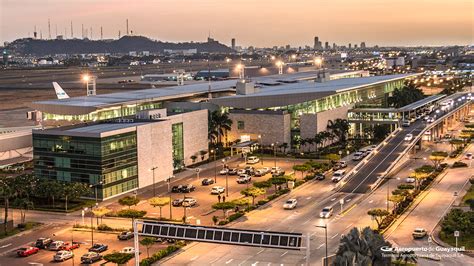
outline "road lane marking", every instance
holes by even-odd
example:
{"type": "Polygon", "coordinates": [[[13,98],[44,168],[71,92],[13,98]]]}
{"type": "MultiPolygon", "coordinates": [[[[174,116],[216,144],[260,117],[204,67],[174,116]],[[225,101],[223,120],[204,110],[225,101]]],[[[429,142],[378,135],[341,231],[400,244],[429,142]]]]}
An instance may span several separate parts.
{"type": "Polygon", "coordinates": [[[375,200],[371,200],[367,203],[373,203],[374,201],[375,200]]]}
{"type": "Polygon", "coordinates": [[[325,245],[324,243],[320,245],[316,248],[319,249],[325,245]]]}
{"type": "Polygon", "coordinates": [[[0,247],[0,248],[4,248],[8,247],[12,245],[12,243],[11,243],[4,245],[0,247]]]}
{"type": "Polygon", "coordinates": [[[331,201],[335,201],[336,199],[337,198],[332,198],[331,201]]]}
{"type": "Polygon", "coordinates": [[[189,260],[193,261],[195,260],[200,256],[194,256],[194,257],[189,260]]]}
{"type": "Polygon", "coordinates": [[[256,266],[259,262],[257,260],[256,262],[252,264],[252,266],[256,266]]]}
{"type": "Polygon", "coordinates": [[[310,196],[305,199],[309,200],[313,197],[311,196],[310,196]]]}
{"type": "Polygon", "coordinates": [[[285,251],[285,252],[281,254],[281,258],[282,257],[288,253],[288,251],[285,251]]]}
{"type": "Polygon", "coordinates": [[[346,227],[345,230],[352,226],[354,224],[352,223],[346,227]]]}
{"type": "Polygon", "coordinates": [[[258,253],[257,251],[257,255],[262,253],[264,250],[265,249],[261,249],[258,253]]]}
{"type": "Polygon", "coordinates": [[[338,236],[339,234],[340,233],[336,233],[335,235],[330,238],[332,239],[338,236]]]}
{"type": "Polygon", "coordinates": [[[234,259],[229,259],[229,260],[224,263],[227,264],[228,264],[232,262],[233,260],[234,259]]]}

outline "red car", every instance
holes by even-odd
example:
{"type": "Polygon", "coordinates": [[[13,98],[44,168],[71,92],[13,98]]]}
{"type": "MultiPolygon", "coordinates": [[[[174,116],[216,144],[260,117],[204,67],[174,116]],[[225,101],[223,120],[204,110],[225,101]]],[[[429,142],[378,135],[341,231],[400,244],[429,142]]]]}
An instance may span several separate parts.
{"type": "Polygon", "coordinates": [[[73,244],[67,243],[66,243],[62,249],[63,250],[71,251],[72,250],[76,249],[80,247],[80,244],[76,242],[71,243],[73,244]]]}
{"type": "Polygon", "coordinates": [[[35,254],[39,251],[39,248],[35,247],[23,247],[17,250],[17,255],[21,257],[26,257],[35,254]]]}

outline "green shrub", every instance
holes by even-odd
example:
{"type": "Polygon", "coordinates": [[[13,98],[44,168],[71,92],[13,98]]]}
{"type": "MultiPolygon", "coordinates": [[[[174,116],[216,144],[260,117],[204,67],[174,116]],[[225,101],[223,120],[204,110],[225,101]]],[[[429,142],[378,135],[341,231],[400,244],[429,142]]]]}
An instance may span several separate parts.
{"type": "Polygon", "coordinates": [[[395,215],[394,214],[390,214],[386,216],[385,216],[380,225],[380,228],[378,229],[382,229],[380,230],[387,228],[392,222],[395,218],[395,215]]]}
{"type": "Polygon", "coordinates": [[[308,174],[310,175],[306,175],[304,178],[305,181],[309,181],[313,179],[314,179],[315,175],[313,174],[308,174]]]}
{"type": "Polygon", "coordinates": [[[295,183],[294,187],[296,188],[297,187],[305,183],[305,181],[303,180],[297,180],[295,183]]]}
{"type": "Polygon", "coordinates": [[[235,213],[229,216],[228,218],[229,222],[231,222],[243,216],[244,214],[242,212],[238,212],[236,213],[235,213]]]}
{"type": "Polygon", "coordinates": [[[465,163],[460,161],[457,161],[453,163],[452,168],[457,168],[465,167],[469,166],[465,163]]]}
{"type": "Polygon", "coordinates": [[[257,203],[257,205],[261,205],[260,206],[265,204],[269,202],[269,200],[267,199],[262,199],[264,200],[259,200],[257,203]]]}
{"type": "Polygon", "coordinates": [[[267,202],[272,200],[278,197],[280,195],[277,195],[276,193],[268,196],[267,197],[267,202]]]}
{"type": "Polygon", "coordinates": [[[115,230],[111,227],[105,224],[101,224],[96,228],[100,231],[113,231],[115,230]]]}
{"type": "Polygon", "coordinates": [[[150,266],[154,263],[171,254],[181,248],[183,245],[184,244],[180,243],[178,244],[177,244],[169,246],[165,249],[159,251],[153,254],[151,257],[147,258],[144,259],[140,261],[140,266],[150,266]]]}
{"type": "Polygon", "coordinates": [[[410,184],[400,184],[399,186],[398,184],[398,189],[403,190],[409,190],[414,189],[414,186],[410,184]]]}
{"type": "Polygon", "coordinates": [[[219,221],[218,225],[222,225],[220,226],[225,225],[230,222],[226,220],[222,220],[224,221],[219,221]]]}

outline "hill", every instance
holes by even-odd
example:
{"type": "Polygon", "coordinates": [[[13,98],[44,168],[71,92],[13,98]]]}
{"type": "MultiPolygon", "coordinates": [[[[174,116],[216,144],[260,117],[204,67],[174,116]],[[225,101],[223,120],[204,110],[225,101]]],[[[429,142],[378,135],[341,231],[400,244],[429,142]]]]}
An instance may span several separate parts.
{"type": "Polygon", "coordinates": [[[80,54],[103,53],[127,53],[130,51],[148,51],[152,53],[163,53],[165,49],[177,50],[188,49],[197,49],[198,52],[205,52],[224,53],[233,52],[230,48],[212,39],[207,42],[194,42],[176,43],[157,41],[141,36],[125,36],[117,40],[100,40],[78,39],[70,39],[62,40],[58,39],[50,40],[42,40],[29,38],[19,39],[12,42],[6,47],[12,53],[27,55],[43,56],[59,54],[80,54]]]}

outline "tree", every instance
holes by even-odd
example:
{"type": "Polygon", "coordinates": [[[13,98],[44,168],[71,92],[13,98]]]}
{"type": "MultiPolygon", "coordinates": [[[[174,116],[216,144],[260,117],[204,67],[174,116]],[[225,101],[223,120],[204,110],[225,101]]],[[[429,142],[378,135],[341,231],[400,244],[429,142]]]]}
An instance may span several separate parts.
{"type": "Polygon", "coordinates": [[[135,197],[127,196],[122,198],[118,201],[120,205],[124,206],[128,206],[130,210],[131,206],[133,206],[137,205],[140,201],[141,200],[137,197],[135,197]]]}
{"type": "Polygon", "coordinates": [[[464,141],[460,139],[451,139],[449,142],[451,146],[451,153],[453,150],[453,145],[457,150],[460,146],[464,145],[464,141]]]}
{"type": "Polygon", "coordinates": [[[163,207],[170,204],[171,199],[168,197],[153,197],[148,200],[149,204],[154,207],[159,207],[160,213],[160,221],[162,218],[162,207],[163,207]]]}
{"type": "Polygon", "coordinates": [[[13,203],[20,211],[20,216],[21,224],[25,224],[26,216],[27,211],[33,208],[34,205],[32,201],[26,198],[15,198],[14,202],[13,203]]]}
{"type": "Polygon", "coordinates": [[[248,207],[251,204],[250,199],[246,198],[238,198],[240,199],[236,199],[232,201],[237,207],[241,207],[244,206],[248,207]]]}
{"type": "Polygon", "coordinates": [[[268,180],[272,184],[275,186],[275,191],[277,191],[277,186],[280,185],[285,184],[287,181],[287,179],[281,176],[277,176],[279,177],[273,177],[268,180]]]}
{"type": "Polygon", "coordinates": [[[373,217],[375,220],[377,224],[377,228],[380,228],[381,222],[382,222],[384,217],[390,214],[386,209],[372,209],[368,211],[367,214],[373,217]]]}
{"type": "Polygon", "coordinates": [[[3,198],[4,202],[4,222],[3,226],[5,236],[7,233],[8,216],[9,210],[9,202],[10,198],[14,197],[16,193],[16,192],[14,184],[14,178],[12,177],[1,177],[0,182],[0,197],[3,198]]]}
{"type": "Polygon", "coordinates": [[[218,210],[222,210],[223,212],[224,218],[228,218],[226,216],[226,211],[235,208],[235,203],[234,203],[230,201],[226,202],[222,202],[216,203],[212,205],[212,208],[218,210]]]}
{"type": "Polygon", "coordinates": [[[253,186],[259,188],[268,188],[272,186],[272,183],[267,180],[268,181],[257,181],[253,183],[253,186]]]}
{"type": "Polygon", "coordinates": [[[221,144],[221,137],[225,135],[227,131],[231,130],[232,123],[233,123],[231,119],[229,118],[228,113],[224,112],[221,110],[216,110],[210,114],[209,127],[209,137],[211,142],[217,144],[221,144]]]}
{"type": "Polygon", "coordinates": [[[286,150],[288,147],[289,146],[288,143],[284,142],[286,143],[282,143],[280,146],[280,147],[283,151],[283,153],[286,153],[286,150]]]}
{"type": "Polygon", "coordinates": [[[392,96],[388,98],[387,102],[389,106],[392,106],[396,108],[400,108],[407,105],[420,100],[424,98],[425,96],[421,90],[413,84],[411,82],[410,84],[406,84],[401,88],[397,88],[392,92],[392,96]]]}
{"type": "Polygon", "coordinates": [[[149,254],[149,250],[155,243],[155,239],[150,237],[146,237],[142,239],[141,238],[140,243],[141,245],[145,246],[145,247],[147,251],[147,255],[148,259],[150,257],[149,254]]]}
{"type": "Polygon", "coordinates": [[[397,194],[399,195],[393,195],[389,198],[389,202],[390,201],[394,203],[394,207],[395,209],[397,208],[399,203],[400,203],[405,199],[405,195],[397,194]]]}
{"type": "Polygon", "coordinates": [[[441,161],[443,161],[447,156],[448,158],[448,153],[443,151],[433,151],[429,157],[429,158],[433,163],[435,169],[438,169],[441,161]]]}
{"type": "Polygon", "coordinates": [[[266,190],[262,188],[253,187],[249,187],[241,191],[241,194],[248,197],[252,197],[252,205],[256,204],[255,203],[255,198],[266,193],[266,190]]]}
{"type": "Polygon", "coordinates": [[[346,138],[350,127],[348,120],[344,119],[339,119],[339,118],[334,120],[329,120],[328,123],[327,128],[333,132],[336,137],[337,137],[339,142],[344,143],[346,142],[346,138]]]}
{"type": "Polygon", "coordinates": [[[52,200],[52,207],[55,208],[55,201],[56,199],[61,197],[62,195],[62,184],[55,180],[40,180],[37,185],[36,188],[36,192],[38,196],[52,200]]]}
{"type": "Polygon", "coordinates": [[[77,199],[85,195],[90,191],[88,186],[87,185],[83,183],[73,182],[72,183],[68,182],[65,182],[61,183],[61,194],[65,201],[65,209],[67,213],[68,207],[68,201],[77,199]]]}
{"type": "Polygon", "coordinates": [[[390,133],[390,129],[389,125],[380,124],[382,125],[380,125],[378,124],[374,126],[373,131],[373,139],[376,141],[381,141],[385,139],[390,133]]]}
{"type": "Polygon", "coordinates": [[[111,210],[105,207],[97,207],[92,209],[92,214],[93,212],[94,216],[101,219],[101,224],[102,222],[103,216],[104,216],[111,212],[111,210]]]}
{"type": "Polygon", "coordinates": [[[114,252],[112,253],[106,254],[103,258],[105,261],[114,263],[118,265],[124,265],[134,257],[134,254],[122,253],[118,252],[114,252]]]}
{"type": "Polygon", "coordinates": [[[300,165],[295,165],[291,168],[295,171],[297,171],[301,172],[301,178],[303,178],[304,173],[311,170],[311,166],[307,164],[304,164],[300,165]]]}
{"type": "Polygon", "coordinates": [[[361,234],[357,228],[350,229],[352,230],[340,239],[340,243],[335,258],[334,265],[368,265],[387,266],[391,265],[391,260],[390,256],[387,257],[382,254],[381,247],[385,246],[390,247],[390,243],[384,240],[383,236],[375,232],[368,227],[367,227],[362,230],[361,234]]]}
{"type": "Polygon", "coordinates": [[[144,211],[137,210],[131,209],[126,209],[124,210],[120,210],[117,214],[118,217],[127,218],[131,219],[132,223],[132,227],[133,226],[134,220],[139,218],[143,218],[146,214],[148,212],[144,211]]]}
{"type": "Polygon", "coordinates": [[[415,170],[412,176],[415,178],[415,186],[416,190],[418,190],[420,185],[424,179],[428,178],[433,171],[434,170],[432,166],[428,165],[424,165],[424,166],[415,169],[415,170]]]}

